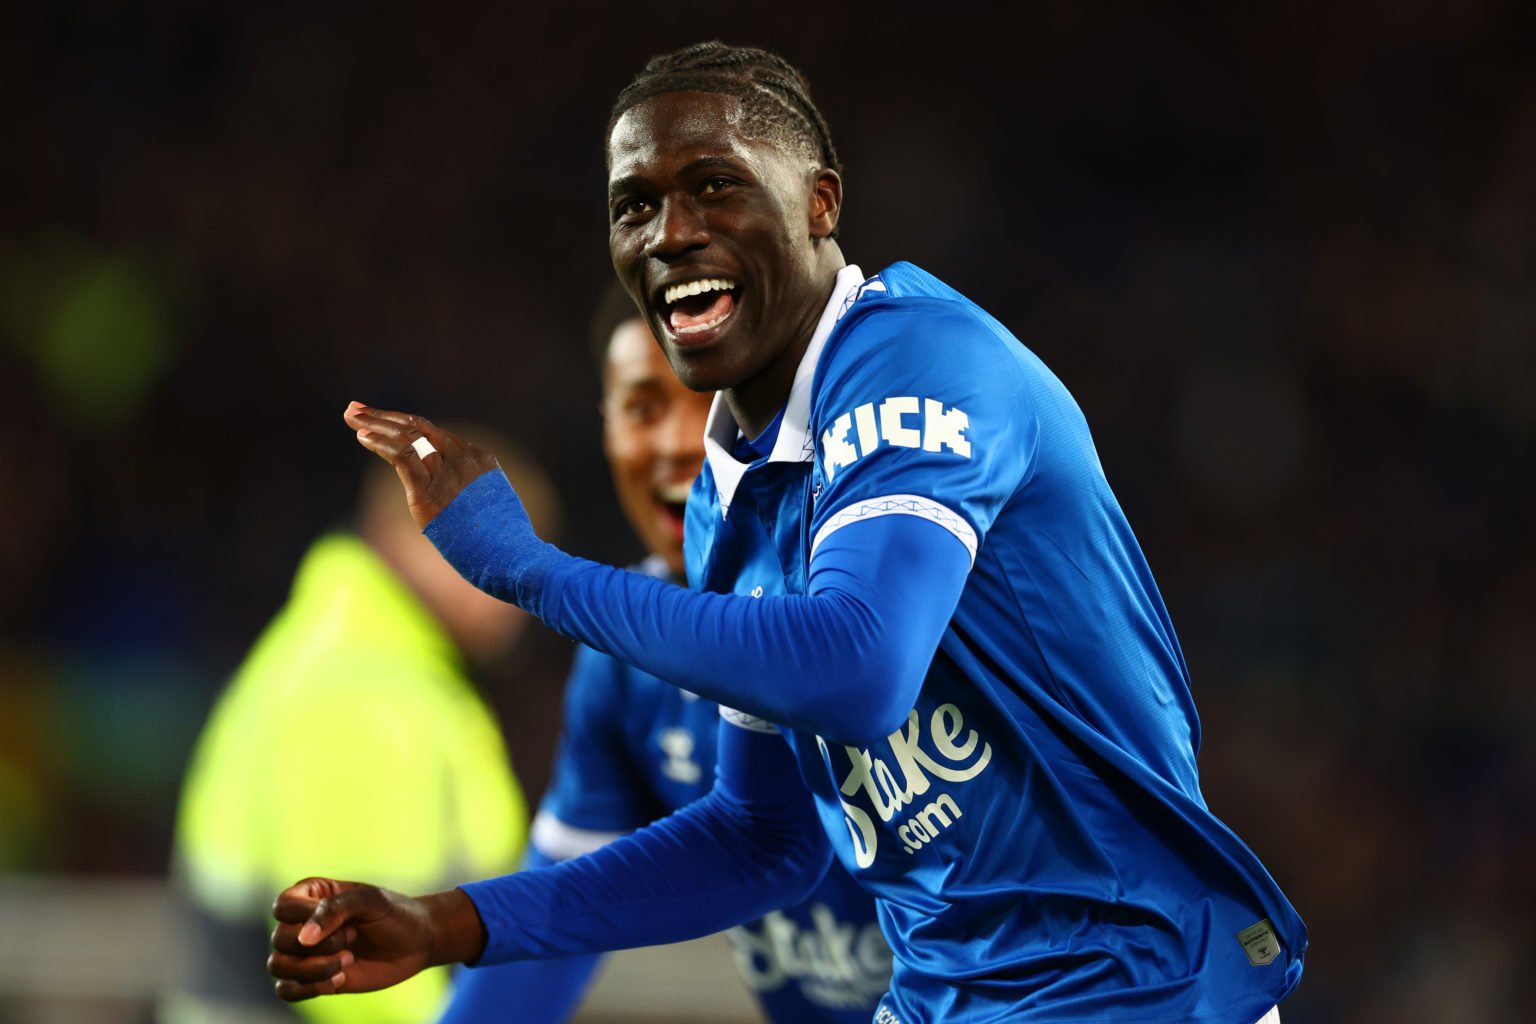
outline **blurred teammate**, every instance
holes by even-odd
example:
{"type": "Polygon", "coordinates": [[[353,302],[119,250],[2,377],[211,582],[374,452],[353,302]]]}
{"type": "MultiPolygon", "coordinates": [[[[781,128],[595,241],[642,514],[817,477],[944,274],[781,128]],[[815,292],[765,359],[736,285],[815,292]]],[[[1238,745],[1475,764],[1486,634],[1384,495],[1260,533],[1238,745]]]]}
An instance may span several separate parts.
{"type": "Polygon", "coordinates": [[[571,557],[539,540],[491,457],[424,419],[352,405],[345,414],[362,444],[394,465],[420,524],[467,579],[534,612],[559,631],[722,704],[717,783],[709,796],[582,859],[418,898],[328,878],[307,879],[279,895],[272,970],[286,999],[389,985],[429,963],[535,958],[683,938],[751,917],[811,889],[832,854],[874,897],[895,959],[892,984],[873,1019],[880,1024],[1119,1021],[1242,1024],[1271,1019],[1301,974],[1306,928],[1257,857],[1205,807],[1195,763],[1200,733],[1182,654],[1148,566],[1105,478],[1080,409],[1042,362],[973,302],[914,266],[899,262],[872,276],[845,262],[835,236],[844,192],[830,135],[801,75],[773,54],[707,43],[656,59],[618,96],[607,137],[611,260],[684,384],[719,392],[706,431],[707,462],[687,505],[687,590],[571,557]],[[439,452],[418,458],[422,438],[439,452]]]}
{"type": "MultiPolygon", "coordinates": [[[[183,929],[177,936],[181,964],[158,1009],[161,1023],[296,1021],[295,1011],[273,1001],[264,971],[252,959],[266,946],[272,924],[270,889],[318,862],[344,877],[393,877],[401,886],[434,888],[514,867],[526,838],[527,812],[496,722],[463,669],[463,656],[489,657],[506,649],[528,621],[525,613],[476,591],[445,565],[402,508],[393,474],[381,466],[363,479],[354,530],[329,533],[313,543],[298,568],[288,601],[256,643],[211,714],[189,764],[176,827],[174,877],[183,929]],[[338,743],[332,725],[348,733],[338,743]]],[[[390,991],[294,1008],[316,1024],[421,1024],[441,1011],[449,982],[439,969],[390,991]]],[[[554,493],[539,468],[510,462],[507,469],[530,497],[530,510],[543,525],[554,527],[554,493]]]]}
{"type": "MultiPolygon", "coordinates": [[[[707,794],[714,780],[718,706],[587,647],[580,647],[566,691],[564,731],[551,783],[531,832],[528,866],[544,866],[592,851],[707,794]]],[[[638,569],[658,579],[683,579],[683,504],[704,460],[703,428],[712,397],[681,386],[627,294],[616,286],[599,305],[593,340],[602,375],[604,446],[622,511],[651,554],[638,569]]],[[[743,980],[779,1024],[867,1024],[890,980],[890,954],[878,929],[873,900],[836,866],[807,900],[728,933],[743,980]]],[[[567,1019],[598,961],[596,957],[531,961],[467,973],[442,1024],[467,1024],[504,1018],[532,1024],[567,1019]]]]}

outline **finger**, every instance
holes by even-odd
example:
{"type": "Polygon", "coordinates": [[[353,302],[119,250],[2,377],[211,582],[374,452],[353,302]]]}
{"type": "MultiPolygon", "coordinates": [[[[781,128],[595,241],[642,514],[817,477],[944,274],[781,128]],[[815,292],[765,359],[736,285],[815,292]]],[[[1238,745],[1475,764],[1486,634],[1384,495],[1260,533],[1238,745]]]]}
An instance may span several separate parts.
{"type": "Polygon", "coordinates": [[[423,435],[403,435],[394,430],[384,431],[364,428],[357,431],[356,438],[362,446],[390,463],[398,469],[420,461],[420,451],[415,448],[415,441],[423,435]]]}
{"type": "Polygon", "coordinates": [[[424,464],[434,453],[450,454],[462,450],[464,446],[452,435],[422,420],[425,429],[391,420],[354,417],[355,422],[362,424],[356,431],[357,440],[367,449],[393,465],[407,483],[420,476],[415,470],[417,464],[424,464]]]}
{"type": "Polygon", "coordinates": [[[327,982],[350,966],[355,960],[354,954],[345,950],[335,956],[296,956],[275,952],[270,955],[267,962],[268,972],[275,978],[307,983],[327,982]]]}
{"type": "MultiPolygon", "coordinates": [[[[348,424],[356,429],[374,426],[390,421],[390,414],[385,410],[379,410],[357,401],[351,401],[344,411],[344,419],[348,424]]],[[[406,414],[394,413],[394,417],[397,422],[399,417],[406,414]]]]}
{"type": "Polygon", "coordinates": [[[403,428],[419,430],[428,429],[436,429],[434,424],[422,416],[401,411],[379,409],[354,401],[348,405],[345,415],[350,422],[354,419],[363,424],[374,425],[390,423],[403,428]]]}
{"type": "Polygon", "coordinates": [[[418,437],[425,437],[439,450],[465,448],[464,442],[454,434],[421,415],[396,411],[376,409],[355,401],[344,411],[344,420],[355,429],[397,438],[409,442],[418,437]]]}
{"type": "Polygon", "coordinates": [[[272,914],[280,922],[295,925],[300,925],[309,918],[319,901],[318,899],[302,899],[285,895],[279,896],[274,903],[272,914]]]}
{"type": "Polygon", "coordinates": [[[273,930],[270,937],[271,946],[276,951],[292,955],[307,956],[323,956],[337,953],[351,945],[356,940],[358,933],[356,928],[349,926],[340,930],[312,945],[305,946],[299,942],[298,935],[302,924],[309,919],[307,914],[303,921],[295,923],[279,923],[273,930]]]}
{"type": "Polygon", "coordinates": [[[274,900],[272,915],[279,921],[301,924],[308,919],[321,900],[360,887],[359,883],[323,877],[311,876],[293,884],[280,892],[274,900]]]}
{"type": "Polygon", "coordinates": [[[306,983],[285,979],[279,980],[274,984],[274,989],[279,998],[289,1002],[298,1002],[322,995],[330,995],[341,991],[346,981],[346,972],[339,972],[323,982],[306,983]]]}
{"type": "Polygon", "coordinates": [[[390,437],[408,440],[423,436],[433,440],[451,438],[450,434],[424,417],[414,414],[395,411],[374,409],[353,401],[344,413],[344,420],[355,429],[390,437]]]}
{"type": "Polygon", "coordinates": [[[365,920],[378,913],[385,899],[376,887],[361,886],[322,899],[316,906],[310,917],[299,929],[296,938],[301,947],[311,948],[335,932],[351,918],[357,916],[365,920]]]}
{"type": "Polygon", "coordinates": [[[423,434],[416,426],[371,414],[365,414],[351,418],[360,437],[371,437],[387,439],[399,443],[406,443],[423,434]]]}

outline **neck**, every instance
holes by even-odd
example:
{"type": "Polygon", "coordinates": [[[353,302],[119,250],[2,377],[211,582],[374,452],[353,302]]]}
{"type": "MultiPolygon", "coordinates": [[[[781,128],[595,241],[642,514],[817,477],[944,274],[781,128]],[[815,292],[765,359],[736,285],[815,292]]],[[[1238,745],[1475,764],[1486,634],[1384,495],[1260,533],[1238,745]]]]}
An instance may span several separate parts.
{"type": "Polygon", "coordinates": [[[838,273],[846,264],[836,243],[829,239],[822,241],[821,264],[824,286],[819,292],[819,301],[801,312],[790,328],[794,341],[782,350],[776,359],[750,380],[722,391],[723,399],[740,430],[750,439],[758,437],[771,423],[777,413],[786,403],[797,371],[833,291],[838,273]]]}

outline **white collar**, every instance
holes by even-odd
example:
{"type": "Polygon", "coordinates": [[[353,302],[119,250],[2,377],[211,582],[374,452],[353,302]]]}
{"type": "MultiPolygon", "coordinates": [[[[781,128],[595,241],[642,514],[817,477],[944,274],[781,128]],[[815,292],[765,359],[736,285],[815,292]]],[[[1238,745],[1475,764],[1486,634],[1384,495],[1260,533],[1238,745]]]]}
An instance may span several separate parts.
{"type": "MultiPolygon", "coordinates": [[[[819,356],[834,326],[851,305],[865,279],[858,265],[849,264],[838,272],[831,294],[795,374],[774,447],[768,458],[768,462],[805,462],[814,459],[814,438],[809,435],[809,412],[811,387],[819,356]]],[[[704,442],[707,457],[716,485],[722,517],[726,515],[735,492],[747,468],[730,454],[740,431],[720,392],[714,398],[706,425],[704,442]]]]}

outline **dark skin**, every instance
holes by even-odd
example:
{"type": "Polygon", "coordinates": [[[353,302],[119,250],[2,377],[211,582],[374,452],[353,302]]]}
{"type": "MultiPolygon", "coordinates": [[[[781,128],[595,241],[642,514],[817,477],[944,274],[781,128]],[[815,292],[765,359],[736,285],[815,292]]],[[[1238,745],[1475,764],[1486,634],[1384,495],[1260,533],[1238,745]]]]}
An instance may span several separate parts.
{"type": "Polygon", "coordinates": [[[786,400],[794,375],[845,261],[833,237],[841,211],[842,185],[838,174],[776,144],[743,134],[739,101],[731,97],[698,93],[665,93],[632,108],[618,120],[609,141],[610,254],[616,273],[645,315],[678,379],[694,391],[721,391],[739,426],[752,438],[762,432],[786,400]],[[661,293],[668,284],[724,277],[736,282],[731,315],[717,329],[684,337],[673,331],[661,293]]]}
{"type": "MultiPolygon", "coordinates": [[[[739,101],[712,93],[667,93],[638,104],[619,119],[609,140],[610,253],[615,270],[641,308],[677,378],[694,391],[720,391],[741,429],[755,438],[783,405],[844,260],[833,236],[841,210],[842,184],[837,172],[817,166],[797,149],[748,135],[742,128],[739,101]],[[675,332],[661,293],[668,285],[723,278],[733,283],[726,315],[707,330],[675,332]]],[[[278,895],[269,969],[280,997],[290,1002],[338,992],[364,992],[392,986],[433,965],[478,960],[487,942],[485,927],[469,898],[460,890],[412,898],[370,885],[310,877],[278,895]]],[[[390,463],[402,482],[413,519],[423,529],[478,476],[499,466],[495,457],[419,416],[352,403],[343,414],[362,446],[390,463]],[[437,450],[421,459],[411,444],[424,436],[437,450]]]]}
{"type": "Polygon", "coordinates": [[[459,889],[413,899],[373,885],[310,877],[281,892],[272,910],[277,921],[271,937],[272,949],[267,968],[276,979],[275,994],[290,1003],[341,991],[364,992],[390,987],[432,966],[477,960],[487,942],[484,927],[470,899],[459,889]]]}
{"type": "Polygon", "coordinates": [[[357,440],[368,450],[382,458],[394,468],[404,488],[407,503],[416,524],[423,529],[470,483],[487,471],[500,468],[495,457],[422,417],[406,413],[374,409],[353,401],[344,412],[344,421],[356,431],[357,440]],[[426,437],[437,450],[422,460],[412,446],[418,437],[426,437]]]}
{"type": "MultiPolygon", "coordinates": [[[[739,101],[727,96],[692,92],[663,94],[636,106],[619,119],[609,140],[610,255],[617,274],[641,307],[677,378],[695,391],[721,390],[738,425],[753,438],[766,428],[786,400],[797,369],[845,260],[833,236],[841,212],[842,184],[836,171],[817,167],[798,152],[741,132],[739,101]],[[667,284],[721,276],[737,282],[732,314],[718,329],[681,339],[671,330],[660,294],[667,284]]],[[[411,414],[376,410],[353,402],[343,415],[364,446],[390,463],[400,476],[414,519],[422,528],[477,476],[496,465],[494,457],[411,414]],[[425,435],[443,456],[419,460],[409,444],[425,435]]]]}

